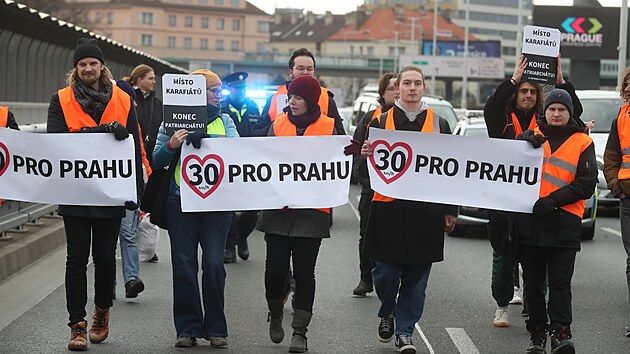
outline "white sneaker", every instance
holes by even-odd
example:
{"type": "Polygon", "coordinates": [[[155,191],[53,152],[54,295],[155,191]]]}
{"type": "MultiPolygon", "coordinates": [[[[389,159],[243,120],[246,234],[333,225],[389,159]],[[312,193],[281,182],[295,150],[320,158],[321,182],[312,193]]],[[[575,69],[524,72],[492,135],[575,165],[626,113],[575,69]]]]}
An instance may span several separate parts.
{"type": "Polygon", "coordinates": [[[509,303],[510,304],[522,304],[523,302],[520,292],[520,288],[518,287],[514,287],[514,291],[513,298],[509,303]]]}
{"type": "Polygon", "coordinates": [[[508,327],[509,325],[509,312],[507,307],[500,307],[495,311],[495,316],[493,321],[493,325],[496,327],[508,327]]]}

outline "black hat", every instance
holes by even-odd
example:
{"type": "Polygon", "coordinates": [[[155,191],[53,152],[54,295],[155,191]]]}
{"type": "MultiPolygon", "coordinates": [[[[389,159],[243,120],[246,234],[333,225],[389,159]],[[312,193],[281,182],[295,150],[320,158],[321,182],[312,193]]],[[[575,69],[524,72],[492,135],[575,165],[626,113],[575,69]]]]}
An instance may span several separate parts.
{"type": "Polygon", "coordinates": [[[77,43],[74,53],[74,66],[76,66],[79,60],[90,57],[98,59],[104,65],[104,59],[102,51],[99,47],[96,39],[88,38],[80,38],[77,43]]]}
{"type": "Polygon", "coordinates": [[[568,110],[570,115],[572,116],[574,107],[571,97],[567,91],[563,89],[556,88],[549,92],[544,102],[544,110],[546,111],[549,105],[555,103],[559,103],[565,106],[568,110]]]}
{"type": "Polygon", "coordinates": [[[233,87],[242,86],[246,85],[246,80],[248,76],[248,72],[235,72],[233,73],[228,75],[224,77],[222,81],[227,85],[233,87]]]}

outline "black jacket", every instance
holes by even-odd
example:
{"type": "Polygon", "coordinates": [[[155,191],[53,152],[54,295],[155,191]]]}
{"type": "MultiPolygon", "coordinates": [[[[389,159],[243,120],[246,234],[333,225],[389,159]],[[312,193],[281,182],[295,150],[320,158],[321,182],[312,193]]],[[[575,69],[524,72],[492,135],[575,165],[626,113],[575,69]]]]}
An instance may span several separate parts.
{"type": "Polygon", "coordinates": [[[155,96],[155,92],[152,92],[145,98],[141,90],[136,88],[136,98],[137,107],[136,107],[138,119],[142,131],[144,146],[147,158],[151,167],[154,168],[152,155],[154,149],[159,128],[163,120],[163,103],[159,98],[155,96]]]}
{"type": "MultiPolygon", "coordinates": [[[[457,215],[457,206],[441,204],[397,199],[392,202],[373,202],[368,223],[365,239],[365,249],[370,257],[376,260],[401,264],[419,264],[443,261],[445,215],[457,215]]],[[[426,118],[426,111],[420,113],[415,122],[410,122],[403,111],[394,105],[394,121],[396,130],[414,131],[419,132],[426,118]]],[[[445,119],[439,118],[440,133],[451,134],[450,127],[445,119]]],[[[369,127],[379,127],[379,123],[373,119],[369,127]]],[[[382,115],[381,125],[386,121],[382,115]]]]}
{"type": "Polygon", "coordinates": [[[240,113],[242,107],[236,107],[229,98],[221,102],[221,112],[229,115],[234,122],[240,137],[244,137],[253,136],[254,130],[258,123],[260,116],[258,105],[252,100],[246,97],[244,104],[246,110],[242,116],[240,113]]]}
{"type": "MultiPolygon", "coordinates": [[[[120,218],[125,217],[125,206],[83,206],[59,205],[58,214],[65,216],[85,217],[106,218],[120,218]]],[[[127,129],[134,139],[136,180],[137,186],[138,200],[133,202],[139,202],[139,196],[143,194],[144,184],[142,170],[142,160],[139,139],[138,124],[134,108],[130,110],[127,119],[127,129]]],[[[52,96],[48,111],[47,128],[47,133],[69,133],[69,129],[66,123],[64,114],[59,99],[58,93],[56,91],[52,96]]]]}
{"type": "MultiPolygon", "coordinates": [[[[520,244],[543,247],[559,247],[580,249],[581,233],[581,218],[560,208],[562,206],[572,204],[578,201],[590,198],[594,192],[598,179],[598,172],[593,142],[580,155],[577,168],[575,180],[569,184],[551,193],[550,197],[554,200],[556,208],[553,212],[536,218],[531,214],[516,214],[517,234],[520,244]]],[[[543,134],[547,137],[553,154],[569,137],[576,133],[583,134],[583,128],[578,124],[577,119],[572,118],[566,127],[549,127],[544,119],[537,122],[543,134]]],[[[525,131],[522,135],[529,134],[525,131]]]]}
{"type": "MultiPolygon", "coordinates": [[[[371,190],[371,188],[367,166],[367,160],[360,155],[353,158],[353,169],[358,177],[358,181],[362,186],[364,191],[371,190]]],[[[375,110],[367,111],[358,123],[353,136],[353,139],[357,140],[362,146],[367,136],[367,129],[370,123],[373,119],[373,117],[375,110]]],[[[383,113],[388,111],[393,106],[382,106],[383,113]]]]}
{"type": "MultiPolygon", "coordinates": [[[[510,79],[506,79],[498,86],[493,94],[488,99],[484,107],[484,117],[490,138],[496,138],[515,139],[515,133],[511,123],[511,115],[512,111],[508,111],[507,106],[510,99],[516,92],[517,86],[513,85],[510,79]]],[[[571,82],[566,81],[564,84],[556,85],[556,87],[566,90],[571,96],[574,107],[573,116],[579,118],[583,112],[582,106],[575,93],[575,89],[571,82]]],[[[522,128],[526,130],[533,116],[537,114],[544,116],[543,112],[525,111],[516,108],[514,111],[522,128]]],[[[579,119],[576,122],[584,128],[584,123],[579,119]]]]}

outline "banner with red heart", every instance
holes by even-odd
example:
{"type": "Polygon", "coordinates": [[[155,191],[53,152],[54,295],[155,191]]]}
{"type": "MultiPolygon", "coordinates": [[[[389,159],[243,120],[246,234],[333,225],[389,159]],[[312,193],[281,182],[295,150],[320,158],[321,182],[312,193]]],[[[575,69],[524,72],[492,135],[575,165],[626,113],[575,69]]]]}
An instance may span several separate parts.
{"type": "Polygon", "coordinates": [[[209,154],[202,158],[196,155],[189,155],[183,160],[181,170],[182,178],[191,190],[204,199],[211,195],[219,186],[223,179],[225,172],[224,160],[219,155],[213,154],[209,154]],[[191,170],[190,175],[189,177],[189,169],[191,170]]]}
{"type": "Polygon", "coordinates": [[[1,177],[8,168],[10,161],[10,155],[8,149],[4,143],[0,142],[0,175],[1,177]]]}
{"type": "Polygon", "coordinates": [[[403,142],[397,142],[391,145],[386,140],[376,140],[371,144],[374,152],[369,158],[371,163],[379,177],[386,183],[389,184],[403,176],[411,164],[412,150],[408,144],[403,142]],[[378,164],[375,160],[375,157],[379,158],[378,164]],[[381,149],[378,147],[382,145],[381,149]]]}

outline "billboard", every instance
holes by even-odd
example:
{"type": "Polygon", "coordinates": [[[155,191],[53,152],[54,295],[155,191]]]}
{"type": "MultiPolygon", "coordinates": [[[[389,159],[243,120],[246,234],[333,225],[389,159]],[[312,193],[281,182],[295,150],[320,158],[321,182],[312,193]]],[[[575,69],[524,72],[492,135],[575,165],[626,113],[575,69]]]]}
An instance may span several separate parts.
{"type": "Polygon", "coordinates": [[[420,67],[426,76],[431,76],[435,73],[436,77],[462,78],[464,75],[464,67],[466,66],[467,72],[469,78],[502,79],[505,77],[505,67],[504,60],[499,58],[469,57],[467,65],[465,65],[463,57],[441,57],[423,56],[401,55],[399,61],[401,67],[408,65],[415,65],[420,67]]]}
{"type": "MultiPolygon", "coordinates": [[[[496,40],[497,41],[469,41],[468,44],[469,57],[482,57],[499,58],[501,55],[501,48],[500,41],[496,40]]],[[[453,56],[464,57],[464,41],[436,41],[437,52],[436,53],[437,56],[453,56]]],[[[433,41],[424,40],[422,48],[422,55],[432,55],[433,41]]]]}
{"type": "Polygon", "coordinates": [[[533,15],[533,25],[549,27],[559,29],[561,33],[561,53],[563,58],[582,59],[618,59],[619,29],[619,8],[609,7],[597,8],[593,7],[541,6],[534,6],[533,15]]]}

